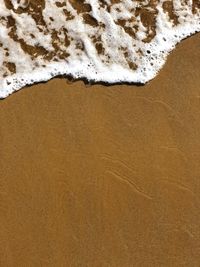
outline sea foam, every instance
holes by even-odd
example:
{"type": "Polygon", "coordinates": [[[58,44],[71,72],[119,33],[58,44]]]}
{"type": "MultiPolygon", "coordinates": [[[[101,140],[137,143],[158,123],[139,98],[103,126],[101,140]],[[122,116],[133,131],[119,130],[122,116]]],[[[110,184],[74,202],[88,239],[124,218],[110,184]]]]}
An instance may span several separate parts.
{"type": "Polygon", "coordinates": [[[113,83],[121,82],[140,83],[145,83],[154,78],[165,62],[168,54],[175,46],[179,42],[184,38],[200,31],[200,0],[72,0],[0,0],[0,98],[4,98],[13,92],[27,85],[42,81],[46,81],[58,75],[69,75],[75,78],[85,78],[91,81],[113,83]]]}

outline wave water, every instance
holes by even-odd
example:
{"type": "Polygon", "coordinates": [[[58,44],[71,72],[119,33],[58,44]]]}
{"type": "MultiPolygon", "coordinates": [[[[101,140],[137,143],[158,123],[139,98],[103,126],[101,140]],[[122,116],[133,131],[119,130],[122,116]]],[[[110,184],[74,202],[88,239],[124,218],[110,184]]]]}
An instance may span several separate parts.
{"type": "Polygon", "coordinates": [[[200,0],[59,0],[0,0],[0,98],[5,98],[13,92],[27,85],[42,81],[46,81],[58,75],[69,75],[75,78],[85,78],[91,81],[113,83],[121,82],[140,83],[144,84],[154,78],[166,61],[167,56],[178,42],[200,30],[200,0]]]}

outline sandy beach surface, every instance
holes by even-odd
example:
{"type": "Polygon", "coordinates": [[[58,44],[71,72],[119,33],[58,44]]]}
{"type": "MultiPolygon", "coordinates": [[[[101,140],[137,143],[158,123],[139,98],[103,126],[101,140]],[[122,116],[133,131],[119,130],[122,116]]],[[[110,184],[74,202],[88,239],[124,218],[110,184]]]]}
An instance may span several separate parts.
{"type": "Polygon", "coordinates": [[[36,267],[41,266],[103,267],[158,266],[187,266],[195,267],[200,265],[200,104],[200,33],[183,41],[169,57],[165,66],[156,78],[144,86],[121,85],[109,86],[97,85],[89,86],[80,81],[71,83],[59,78],[21,90],[0,102],[0,266],[36,267]]]}

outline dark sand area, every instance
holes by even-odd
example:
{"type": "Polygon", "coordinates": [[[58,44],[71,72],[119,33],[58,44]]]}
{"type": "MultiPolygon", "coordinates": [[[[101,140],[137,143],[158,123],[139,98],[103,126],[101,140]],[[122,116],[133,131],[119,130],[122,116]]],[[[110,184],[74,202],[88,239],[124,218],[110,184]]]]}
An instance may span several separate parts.
{"type": "Polygon", "coordinates": [[[54,79],[47,83],[37,85],[21,90],[0,102],[0,266],[29,267],[66,267],[86,267],[175,266],[200,267],[200,33],[180,43],[169,57],[167,63],[156,78],[144,86],[117,85],[108,87],[100,85],[86,86],[81,81],[70,83],[63,79],[54,79]]]}

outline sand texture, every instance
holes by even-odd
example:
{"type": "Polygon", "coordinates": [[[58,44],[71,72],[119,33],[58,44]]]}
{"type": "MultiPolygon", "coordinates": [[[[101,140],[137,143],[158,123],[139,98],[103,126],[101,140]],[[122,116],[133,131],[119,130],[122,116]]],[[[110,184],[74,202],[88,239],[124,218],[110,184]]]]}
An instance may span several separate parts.
{"type": "Polygon", "coordinates": [[[180,43],[169,57],[167,63],[156,78],[144,86],[123,85],[109,86],[99,85],[87,86],[81,81],[70,83],[63,79],[55,79],[45,84],[41,84],[26,88],[0,101],[0,262],[1,267],[68,267],[133,267],[177,266],[196,267],[200,266],[200,94],[200,35],[198,34],[180,43]]]}

